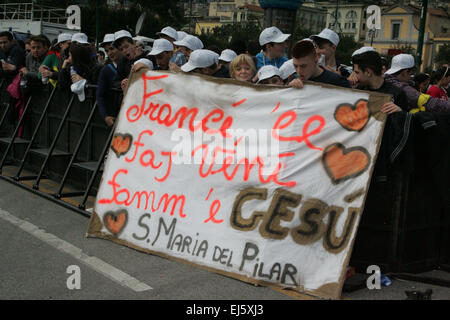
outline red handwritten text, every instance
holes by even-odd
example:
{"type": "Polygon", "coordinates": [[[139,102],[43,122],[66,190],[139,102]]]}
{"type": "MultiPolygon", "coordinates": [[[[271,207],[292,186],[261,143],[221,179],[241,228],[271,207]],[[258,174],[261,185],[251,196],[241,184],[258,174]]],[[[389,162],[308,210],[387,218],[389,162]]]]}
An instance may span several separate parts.
{"type": "Polygon", "coordinates": [[[121,188],[121,185],[116,181],[119,174],[126,175],[128,174],[128,170],[124,169],[118,169],[113,176],[112,180],[108,180],[108,184],[112,186],[113,191],[113,195],[111,199],[102,198],[97,202],[100,204],[109,204],[113,203],[119,206],[132,206],[136,201],[136,208],[141,209],[141,202],[144,202],[144,210],[147,210],[149,206],[150,198],[152,198],[150,210],[151,209],[153,213],[159,211],[163,202],[162,212],[164,213],[168,210],[171,203],[172,203],[170,214],[173,216],[178,205],[178,213],[181,218],[185,218],[187,216],[183,211],[186,199],[184,195],[169,195],[168,193],[164,193],[160,198],[157,206],[155,201],[157,197],[154,191],[136,191],[132,196],[128,188],[121,188]]]}

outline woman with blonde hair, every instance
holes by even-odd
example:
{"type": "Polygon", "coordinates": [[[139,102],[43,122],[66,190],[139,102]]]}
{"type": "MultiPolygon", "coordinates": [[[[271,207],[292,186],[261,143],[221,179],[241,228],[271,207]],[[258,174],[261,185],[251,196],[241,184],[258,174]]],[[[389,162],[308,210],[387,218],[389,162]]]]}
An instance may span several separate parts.
{"type": "Polygon", "coordinates": [[[256,67],[252,57],[246,54],[240,54],[230,62],[230,74],[231,78],[236,80],[252,82],[252,80],[255,75],[256,71],[256,67]]]}

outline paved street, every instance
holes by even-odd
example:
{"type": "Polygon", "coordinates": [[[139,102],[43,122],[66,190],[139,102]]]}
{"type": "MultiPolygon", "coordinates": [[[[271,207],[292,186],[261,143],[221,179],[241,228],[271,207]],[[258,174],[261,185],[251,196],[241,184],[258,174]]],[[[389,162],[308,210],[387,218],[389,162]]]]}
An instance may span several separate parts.
{"type": "MultiPolygon", "coordinates": [[[[7,182],[0,179],[0,241],[2,245],[0,249],[0,299],[77,299],[190,300],[291,300],[302,298],[291,292],[281,292],[265,287],[259,287],[181,263],[139,252],[105,240],[85,238],[88,222],[87,218],[7,182]],[[80,274],[80,289],[68,289],[76,283],[73,279],[74,271],[78,266],[80,274]]],[[[361,289],[350,293],[343,292],[343,299],[353,299],[402,300],[406,297],[404,291],[433,289],[433,299],[450,299],[450,288],[442,287],[402,280],[394,280],[391,286],[376,290],[361,289]]],[[[450,281],[449,273],[435,270],[432,274],[450,281]]]]}

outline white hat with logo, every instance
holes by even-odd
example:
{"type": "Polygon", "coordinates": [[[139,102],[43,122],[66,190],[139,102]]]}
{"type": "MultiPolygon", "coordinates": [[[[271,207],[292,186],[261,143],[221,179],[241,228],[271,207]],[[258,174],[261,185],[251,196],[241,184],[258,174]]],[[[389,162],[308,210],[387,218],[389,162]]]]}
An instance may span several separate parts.
{"type": "Polygon", "coordinates": [[[274,76],[279,76],[281,79],[281,74],[279,69],[276,67],[272,65],[267,65],[260,68],[257,73],[258,79],[257,83],[258,83],[263,80],[272,78],[274,76]]]}
{"type": "Polygon", "coordinates": [[[289,60],[283,63],[279,70],[280,71],[280,75],[283,80],[286,80],[288,77],[296,72],[292,59],[289,60]]]}
{"type": "Polygon", "coordinates": [[[148,55],[157,55],[163,52],[170,51],[174,51],[174,47],[172,43],[169,40],[165,39],[158,39],[154,41],[153,45],[152,50],[148,55]]]}
{"type": "Polygon", "coordinates": [[[125,30],[121,30],[114,33],[114,40],[113,45],[116,45],[117,41],[123,38],[128,38],[133,39],[131,33],[125,30]]]}
{"type": "Polygon", "coordinates": [[[188,62],[182,66],[181,67],[182,71],[187,72],[189,72],[197,68],[204,68],[209,67],[215,64],[218,64],[218,60],[219,56],[216,52],[209,50],[204,49],[200,49],[198,50],[194,50],[191,54],[188,62]]]}
{"type": "Polygon", "coordinates": [[[77,34],[73,34],[71,40],[72,42],[76,42],[82,44],[89,44],[87,35],[83,33],[75,33],[77,34]]]}
{"type": "Polygon", "coordinates": [[[391,68],[384,73],[391,74],[393,74],[401,70],[405,69],[409,69],[415,67],[415,61],[413,56],[409,54],[401,54],[394,56],[391,62],[391,68]]]}
{"type": "Polygon", "coordinates": [[[177,31],[173,28],[169,26],[165,27],[161,30],[162,31],[156,33],[156,35],[161,36],[161,35],[165,35],[170,37],[176,41],[178,40],[178,35],[177,31]]]}
{"type": "Polygon", "coordinates": [[[58,35],[58,37],[57,44],[67,41],[71,41],[72,39],[72,34],[64,33],[62,33],[58,35]]]}
{"type": "Polygon", "coordinates": [[[329,41],[333,44],[337,46],[338,45],[340,40],[338,34],[334,31],[330,29],[326,28],[325,28],[317,35],[313,35],[312,34],[311,39],[319,38],[324,39],[329,41]]]}
{"type": "Polygon", "coordinates": [[[353,52],[352,57],[356,55],[371,51],[376,51],[373,47],[369,46],[365,46],[363,47],[362,47],[353,52]]]}
{"type": "Polygon", "coordinates": [[[227,62],[231,62],[235,57],[236,59],[237,55],[233,50],[229,49],[226,49],[222,51],[220,57],[219,55],[219,60],[220,60],[227,62]]]}
{"type": "Polygon", "coordinates": [[[149,68],[153,70],[154,68],[153,62],[151,60],[144,58],[142,58],[133,63],[133,66],[139,63],[141,63],[145,65],[149,68]]]}
{"type": "Polygon", "coordinates": [[[191,50],[193,51],[196,50],[203,49],[203,44],[201,40],[197,37],[192,35],[187,34],[183,39],[179,41],[175,41],[174,44],[177,46],[181,46],[186,47],[191,50]]]}
{"type": "Polygon", "coordinates": [[[106,44],[113,43],[115,41],[115,37],[114,34],[106,34],[104,37],[103,42],[100,43],[100,47],[104,47],[106,44]]]}
{"type": "Polygon", "coordinates": [[[177,38],[178,42],[179,41],[185,38],[185,37],[189,34],[183,31],[177,31],[178,40],[177,38]]]}
{"type": "Polygon", "coordinates": [[[265,44],[273,42],[276,43],[281,43],[287,40],[290,36],[290,34],[285,34],[280,31],[277,27],[270,27],[265,29],[264,29],[261,33],[259,37],[259,42],[261,46],[265,45],[265,44]]]}

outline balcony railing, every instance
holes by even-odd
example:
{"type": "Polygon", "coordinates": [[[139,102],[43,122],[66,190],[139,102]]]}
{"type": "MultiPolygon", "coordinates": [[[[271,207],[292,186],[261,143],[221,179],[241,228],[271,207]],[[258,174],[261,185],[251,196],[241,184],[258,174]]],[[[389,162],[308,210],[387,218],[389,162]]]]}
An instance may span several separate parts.
{"type": "Polygon", "coordinates": [[[41,21],[62,24],[66,23],[67,19],[66,10],[47,6],[37,5],[33,3],[10,3],[6,4],[0,4],[0,20],[18,20],[41,21]]]}

